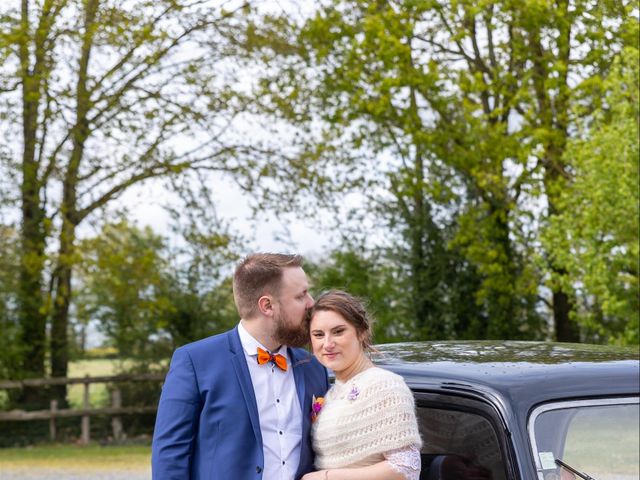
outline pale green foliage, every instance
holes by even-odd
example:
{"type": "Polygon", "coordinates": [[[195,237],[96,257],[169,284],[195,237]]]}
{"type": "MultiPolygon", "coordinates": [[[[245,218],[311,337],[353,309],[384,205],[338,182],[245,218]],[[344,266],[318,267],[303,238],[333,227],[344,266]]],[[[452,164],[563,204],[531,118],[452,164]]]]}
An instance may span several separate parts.
{"type": "Polygon", "coordinates": [[[0,378],[9,378],[18,365],[21,352],[20,345],[17,341],[19,329],[19,324],[17,320],[17,286],[18,254],[16,246],[17,232],[11,227],[0,225],[0,378]]]}
{"type": "Polygon", "coordinates": [[[303,65],[285,63],[285,73],[271,79],[270,92],[276,105],[293,104],[291,110],[305,113],[290,117],[299,124],[309,116],[323,118],[328,137],[336,138],[350,158],[336,168],[349,168],[360,177],[371,206],[380,213],[391,233],[396,255],[390,258],[405,265],[416,327],[432,337],[469,335],[469,323],[457,324],[455,305],[462,301],[476,307],[474,335],[504,337],[536,336],[539,326],[534,309],[537,284],[534,272],[525,259],[531,254],[521,229],[520,218],[528,213],[518,205],[519,189],[510,188],[511,179],[506,173],[508,161],[517,167],[526,163],[531,146],[523,141],[520,133],[508,133],[509,114],[516,104],[519,84],[506,63],[511,48],[521,48],[521,36],[514,40],[516,46],[501,42],[474,54],[469,42],[487,33],[489,24],[505,35],[510,13],[495,8],[485,19],[471,2],[450,3],[391,4],[356,1],[332,1],[301,26],[297,40],[303,65]],[[467,278],[473,286],[471,291],[456,282],[455,274],[467,278]],[[483,30],[479,34],[469,24],[476,14],[483,30]],[[277,92],[290,90],[293,85],[296,97],[280,98],[277,92]]]}
{"type": "MultiPolygon", "coordinates": [[[[6,183],[10,192],[0,197],[17,199],[13,207],[20,211],[18,308],[23,342],[28,352],[21,358],[24,375],[44,376],[46,351],[50,346],[51,374],[65,377],[68,354],[69,308],[73,291],[72,268],[79,256],[75,253],[77,228],[95,218],[133,187],[157,177],[189,179],[181,185],[189,187],[212,173],[227,174],[251,189],[261,191],[264,176],[287,176],[290,164],[274,161],[275,155],[261,141],[238,132],[255,99],[246,96],[243,81],[236,67],[239,50],[236,40],[249,7],[241,1],[232,6],[211,0],[28,0],[0,3],[0,135],[2,170],[20,181],[6,183]]],[[[144,306],[150,316],[167,308],[158,301],[144,306]]]]}
{"type": "Polygon", "coordinates": [[[564,156],[574,171],[574,179],[560,191],[560,203],[563,213],[552,218],[544,237],[547,249],[567,271],[564,283],[578,292],[578,303],[575,314],[590,339],[609,339],[619,343],[636,343],[640,342],[638,326],[640,306],[638,301],[639,227],[639,134],[638,125],[639,53],[637,48],[628,47],[618,58],[610,75],[604,83],[606,94],[603,107],[596,112],[592,123],[583,126],[582,135],[571,142],[564,156]]]}
{"type": "Polygon", "coordinates": [[[497,1],[369,2],[361,0],[328,0],[299,25],[281,19],[266,18],[262,38],[266,48],[281,55],[281,68],[262,81],[269,107],[303,130],[323,129],[319,141],[346,152],[332,163],[334,169],[358,178],[371,208],[381,216],[397,254],[389,257],[405,266],[416,326],[425,328],[426,335],[467,335],[474,323],[476,336],[511,338],[556,338],[570,342],[579,338],[569,315],[572,302],[566,283],[555,281],[564,274],[560,256],[541,248],[540,226],[567,207],[558,192],[563,181],[582,174],[564,155],[567,144],[583,122],[590,122],[603,97],[603,80],[608,78],[615,57],[625,46],[637,43],[637,18],[632,1],[497,1]],[[462,298],[476,307],[476,318],[453,329],[456,313],[450,298],[462,298]],[[470,280],[465,288],[447,275],[451,271],[470,280]],[[540,312],[554,317],[555,328],[548,330],[540,312]],[[271,47],[289,43],[289,49],[271,47]]]}
{"type": "Polygon", "coordinates": [[[100,328],[111,344],[117,347],[122,357],[143,356],[151,346],[150,337],[161,328],[163,319],[175,309],[170,300],[163,292],[165,280],[163,276],[168,268],[167,258],[163,258],[164,240],[147,228],[139,229],[123,223],[106,225],[99,236],[83,241],[79,247],[83,260],[78,264],[80,287],[76,301],[78,319],[97,320],[100,328]]]}
{"type": "Polygon", "coordinates": [[[106,224],[98,236],[82,241],[79,247],[80,259],[77,263],[78,291],[74,303],[77,320],[85,324],[90,320],[98,322],[98,328],[105,334],[108,344],[117,347],[119,356],[142,360],[167,358],[176,346],[225,330],[237,321],[230,283],[226,277],[219,274],[220,264],[227,261],[225,247],[231,240],[222,233],[210,240],[214,245],[203,245],[204,238],[197,238],[196,252],[188,251],[188,243],[180,250],[168,246],[167,240],[147,228],[142,229],[123,221],[113,224],[106,224]],[[199,265],[204,262],[212,268],[211,272],[200,270],[199,265]]]}

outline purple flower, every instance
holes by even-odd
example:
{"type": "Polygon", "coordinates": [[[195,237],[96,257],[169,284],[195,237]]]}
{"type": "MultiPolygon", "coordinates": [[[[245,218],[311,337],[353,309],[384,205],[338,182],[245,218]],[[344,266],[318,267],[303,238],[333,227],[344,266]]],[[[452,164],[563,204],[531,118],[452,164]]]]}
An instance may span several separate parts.
{"type": "Polygon", "coordinates": [[[312,422],[315,422],[324,404],[324,397],[315,397],[315,394],[312,398],[312,405],[311,418],[312,422]]]}
{"type": "Polygon", "coordinates": [[[355,385],[353,385],[351,390],[347,397],[348,400],[353,401],[357,398],[360,392],[357,386],[355,385]]]}

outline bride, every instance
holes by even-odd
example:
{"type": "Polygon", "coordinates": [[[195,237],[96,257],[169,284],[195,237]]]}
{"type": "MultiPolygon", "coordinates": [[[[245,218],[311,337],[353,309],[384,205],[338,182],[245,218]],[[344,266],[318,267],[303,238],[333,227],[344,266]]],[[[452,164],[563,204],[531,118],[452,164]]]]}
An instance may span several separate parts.
{"type": "Polygon", "coordinates": [[[421,440],[416,419],[413,396],[402,377],[373,365],[367,353],[371,347],[371,331],[370,318],[362,305],[356,298],[342,291],[331,291],[319,297],[310,312],[308,323],[313,353],[323,365],[334,372],[336,381],[324,398],[315,398],[312,407],[312,441],[317,471],[305,475],[301,480],[418,480],[421,466],[420,457],[421,440]]]}

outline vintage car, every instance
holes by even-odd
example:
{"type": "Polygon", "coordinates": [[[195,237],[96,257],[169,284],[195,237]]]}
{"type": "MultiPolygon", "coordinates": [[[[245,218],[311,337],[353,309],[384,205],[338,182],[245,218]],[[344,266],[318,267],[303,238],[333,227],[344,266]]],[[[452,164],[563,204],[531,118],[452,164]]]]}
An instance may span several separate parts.
{"type": "Polygon", "coordinates": [[[601,480],[639,480],[639,417],[640,365],[638,348],[628,348],[541,342],[516,342],[470,341],[466,342],[425,342],[379,345],[373,359],[379,365],[403,376],[415,395],[418,419],[424,444],[421,480],[477,480],[490,478],[494,480],[564,480],[578,478],[601,480]]]}

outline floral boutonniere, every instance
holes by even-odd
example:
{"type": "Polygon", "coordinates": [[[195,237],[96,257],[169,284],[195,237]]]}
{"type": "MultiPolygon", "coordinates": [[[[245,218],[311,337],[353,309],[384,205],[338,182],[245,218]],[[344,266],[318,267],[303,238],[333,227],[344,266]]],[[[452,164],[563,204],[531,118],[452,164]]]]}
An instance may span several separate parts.
{"type": "Polygon", "coordinates": [[[347,396],[347,399],[350,401],[354,401],[358,396],[360,392],[357,386],[355,385],[353,385],[350,392],[347,396]]]}
{"type": "Polygon", "coordinates": [[[311,417],[311,421],[314,422],[316,421],[319,414],[323,407],[324,403],[324,397],[317,397],[313,394],[312,400],[311,417]]]}

